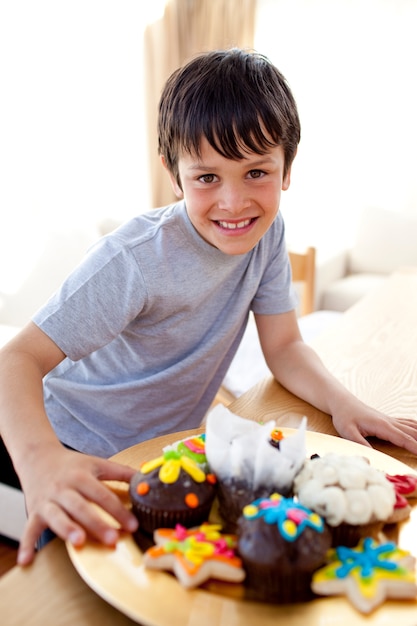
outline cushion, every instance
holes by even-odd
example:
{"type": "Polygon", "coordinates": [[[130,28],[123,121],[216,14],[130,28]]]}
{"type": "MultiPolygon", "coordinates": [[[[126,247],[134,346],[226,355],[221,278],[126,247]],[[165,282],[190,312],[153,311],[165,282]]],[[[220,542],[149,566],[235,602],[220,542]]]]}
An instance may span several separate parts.
{"type": "Polygon", "coordinates": [[[344,278],[338,280],[333,283],[323,291],[321,303],[324,309],[329,309],[335,311],[344,311],[353,305],[361,298],[380,285],[386,279],[386,275],[363,273],[361,274],[352,274],[344,278]]]}
{"type": "Polygon", "coordinates": [[[354,273],[362,272],[388,274],[402,266],[417,265],[417,217],[377,208],[369,208],[363,211],[358,227],[356,241],[351,252],[349,262],[349,272],[354,273]]]}

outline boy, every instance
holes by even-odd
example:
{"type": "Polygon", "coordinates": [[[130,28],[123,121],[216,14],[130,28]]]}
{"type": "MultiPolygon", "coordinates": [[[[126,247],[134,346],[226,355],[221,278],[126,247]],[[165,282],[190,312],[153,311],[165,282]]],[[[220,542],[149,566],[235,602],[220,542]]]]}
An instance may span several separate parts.
{"type": "Polygon", "coordinates": [[[169,78],[161,98],[159,122],[159,152],[180,202],[134,218],[95,246],[54,297],[34,316],[33,320],[1,353],[0,412],[1,432],[12,457],[26,497],[28,520],[20,545],[18,562],[25,565],[33,559],[37,538],[48,527],[60,537],[80,546],[88,534],[109,546],[115,543],[118,534],[97,515],[93,502],[109,512],[127,532],[136,529],[136,521],[101,481],[108,479],[129,481],[134,471],[104,459],[120,450],[154,436],[198,426],[210,405],[240,342],[250,308],[254,311],[263,349],[272,374],[287,388],[331,416],[340,435],[369,446],[364,438],[373,434],[417,453],[417,423],[385,416],[354,398],[327,372],[313,351],[302,342],[297,325],[282,219],[278,211],[281,192],[289,187],[292,163],[301,134],[295,101],[282,75],[264,56],[235,50],[204,53],[169,78]]]}

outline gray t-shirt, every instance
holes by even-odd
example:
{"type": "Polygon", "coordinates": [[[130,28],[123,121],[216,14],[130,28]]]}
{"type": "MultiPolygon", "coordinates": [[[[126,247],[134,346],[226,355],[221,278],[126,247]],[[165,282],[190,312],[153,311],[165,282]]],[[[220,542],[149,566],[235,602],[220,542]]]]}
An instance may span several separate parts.
{"type": "Polygon", "coordinates": [[[184,201],[137,216],[98,242],[45,306],[32,319],[66,354],[67,358],[45,377],[44,384],[46,410],[57,435],[62,442],[78,450],[107,457],[138,442],[164,434],[198,426],[209,407],[235,353],[244,331],[249,310],[263,314],[281,313],[295,308],[295,297],[291,288],[290,267],[285,249],[283,221],[280,214],[254,250],[242,255],[227,255],[203,240],[189,220],[184,201]]]}

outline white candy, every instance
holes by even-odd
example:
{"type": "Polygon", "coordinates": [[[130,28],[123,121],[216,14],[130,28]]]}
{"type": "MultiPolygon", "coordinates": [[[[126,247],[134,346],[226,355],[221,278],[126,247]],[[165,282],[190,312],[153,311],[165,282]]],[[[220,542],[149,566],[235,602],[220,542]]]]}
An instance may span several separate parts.
{"type": "Polygon", "coordinates": [[[343,521],[346,509],[346,500],[343,492],[338,486],[329,486],[314,492],[309,490],[310,483],[303,487],[298,496],[300,503],[313,510],[325,519],[330,526],[337,526],[343,521]]]}
{"type": "Polygon", "coordinates": [[[346,503],[346,513],[345,511],[344,521],[349,524],[356,525],[366,524],[371,521],[373,512],[371,500],[370,500],[366,491],[362,489],[349,489],[344,492],[346,503]]]}
{"type": "Polygon", "coordinates": [[[391,515],[396,501],[395,490],[393,489],[391,494],[383,484],[376,484],[374,485],[370,485],[367,493],[372,505],[373,513],[378,520],[384,521],[391,515]]]}
{"type": "Polygon", "coordinates": [[[381,471],[373,468],[365,457],[357,456],[339,455],[330,453],[319,458],[306,461],[302,469],[295,479],[294,484],[294,491],[303,505],[310,508],[325,518],[329,525],[336,526],[343,522],[355,525],[360,525],[379,520],[386,520],[392,514],[395,503],[395,491],[393,486],[381,471]]]}

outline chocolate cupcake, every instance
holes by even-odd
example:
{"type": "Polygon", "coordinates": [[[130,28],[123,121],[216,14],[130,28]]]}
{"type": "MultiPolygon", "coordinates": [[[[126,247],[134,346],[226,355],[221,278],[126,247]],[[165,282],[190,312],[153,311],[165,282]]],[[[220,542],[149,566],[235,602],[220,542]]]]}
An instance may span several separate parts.
{"type": "MultiPolygon", "coordinates": [[[[237,529],[238,520],[242,514],[244,508],[249,501],[269,497],[271,490],[271,486],[259,486],[255,488],[250,481],[245,478],[233,477],[219,479],[217,494],[219,514],[223,522],[223,527],[225,531],[235,533],[237,529]]],[[[284,496],[289,495],[289,489],[282,489],[284,496]]]]}
{"type": "Polygon", "coordinates": [[[326,562],[326,554],[331,545],[331,533],[322,518],[297,502],[292,498],[285,498],[278,494],[273,494],[269,498],[259,499],[245,507],[238,523],[238,552],[246,572],[245,584],[248,598],[262,601],[283,603],[302,602],[312,600],[311,581],[313,573],[326,562]]]}
{"type": "Polygon", "coordinates": [[[306,419],[303,419],[298,430],[293,434],[284,437],[283,433],[277,429],[275,422],[271,421],[261,425],[253,421],[239,417],[221,405],[217,405],[208,415],[206,423],[206,455],[211,470],[216,474],[218,481],[218,494],[219,512],[224,524],[224,531],[236,533],[236,525],[244,506],[253,500],[269,496],[273,491],[285,496],[291,495],[294,478],[303,465],[306,455],[305,437],[306,419]]]}
{"type": "Polygon", "coordinates": [[[174,451],[166,451],[162,456],[143,464],[140,469],[133,477],[131,481],[129,491],[132,507],[132,511],[138,519],[140,532],[150,533],[159,528],[174,528],[176,524],[180,524],[187,528],[199,525],[208,520],[212,504],[216,494],[217,481],[215,475],[205,473],[192,459],[174,451]]]}

